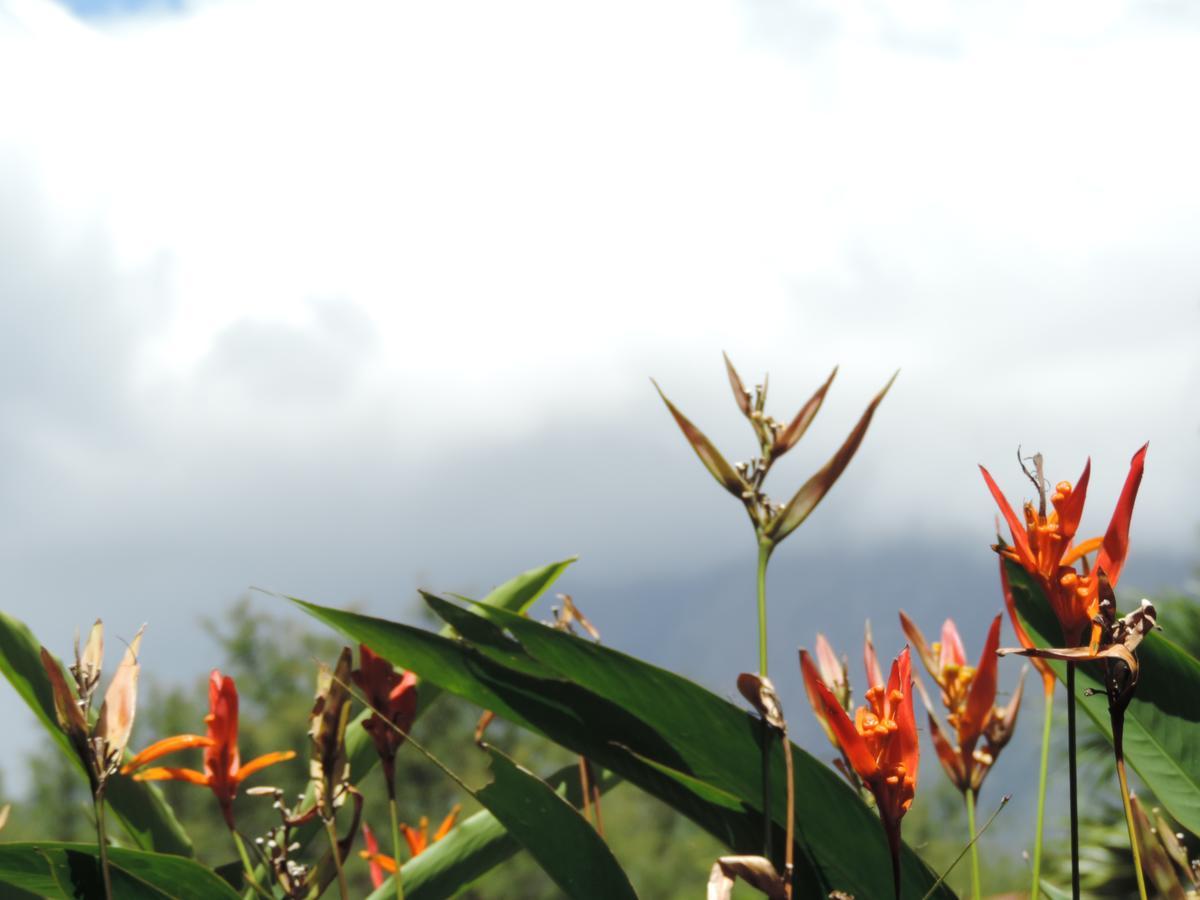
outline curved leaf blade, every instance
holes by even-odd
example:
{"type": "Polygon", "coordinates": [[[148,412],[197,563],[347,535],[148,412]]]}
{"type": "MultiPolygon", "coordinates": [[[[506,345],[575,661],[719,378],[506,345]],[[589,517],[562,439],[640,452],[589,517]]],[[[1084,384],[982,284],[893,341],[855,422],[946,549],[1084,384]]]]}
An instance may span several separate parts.
{"type": "MultiPolygon", "coordinates": [[[[47,841],[0,844],[0,883],[46,897],[73,900],[78,897],[103,896],[96,845],[47,841]]],[[[137,900],[235,900],[238,894],[212,870],[194,861],[177,855],[157,853],[114,847],[109,850],[110,871],[115,896],[137,900]]]]}
{"type": "MultiPolygon", "coordinates": [[[[1200,741],[1195,740],[1200,719],[1200,662],[1163,636],[1153,632],[1146,635],[1137,651],[1141,667],[1137,690],[1125,713],[1123,746],[1125,757],[1158,800],[1184,828],[1200,835],[1200,741]]],[[[1039,586],[1019,565],[1006,560],[1004,565],[1016,607],[1032,639],[1040,647],[1055,647],[1049,635],[1059,635],[1058,626],[1039,586]]],[[[1092,664],[1077,665],[1076,694],[1078,704],[1111,742],[1112,733],[1100,668],[1092,664]],[[1100,692],[1095,696],[1084,696],[1088,689],[1100,692]]],[[[1065,663],[1051,662],[1057,677],[1065,683],[1065,663]]],[[[1170,621],[1161,622],[1169,635],[1170,621]]]]}
{"type": "MultiPolygon", "coordinates": [[[[608,649],[521,618],[491,611],[488,615],[504,622],[534,659],[559,673],[557,679],[539,678],[509,668],[463,641],[450,641],[421,629],[297,601],[310,614],[442,687],[588,757],[664,800],[738,852],[756,852],[762,837],[761,786],[759,780],[761,730],[757,718],[683,678],[608,649]],[[703,794],[663,769],[673,771],[737,799],[740,812],[703,794]],[[545,631],[546,643],[535,640],[545,631]]],[[[890,858],[878,819],[832,771],[794,747],[798,784],[797,883],[804,892],[842,890],[861,896],[886,896],[891,893],[890,858]]],[[[921,897],[933,884],[936,876],[907,848],[903,867],[906,891],[921,897]]],[[[778,827],[785,812],[782,751],[773,745],[772,781],[779,793],[772,810],[778,827]]],[[[953,897],[944,887],[936,896],[953,897]]]]}

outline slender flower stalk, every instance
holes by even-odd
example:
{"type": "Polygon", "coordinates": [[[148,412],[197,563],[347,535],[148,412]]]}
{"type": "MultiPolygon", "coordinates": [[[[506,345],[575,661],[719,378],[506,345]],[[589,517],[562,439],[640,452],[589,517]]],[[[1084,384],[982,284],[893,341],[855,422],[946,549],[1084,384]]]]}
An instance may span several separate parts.
{"type": "Polygon", "coordinates": [[[975,806],[983,781],[1014,732],[1023,692],[1024,671],[1007,707],[995,707],[997,691],[997,650],[1002,617],[998,614],[991,623],[978,666],[968,666],[960,635],[952,619],[943,623],[941,641],[930,645],[921,631],[902,610],[899,614],[902,626],[940,692],[954,740],[947,736],[934,712],[929,696],[916,680],[925,703],[929,720],[929,731],[939,758],[947,775],[965,797],[970,835],[973,896],[980,900],[979,860],[974,821],[975,806]]]}
{"type": "Polygon", "coordinates": [[[964,792],[968,821],[971,861],[971,874],[972,896],[975,900],[979,900],[982,896],[975,816],[975,793],[969,790],[964,792]]]}
{"type": "MultiPolygon", "coordinates": [[[[768,643],[766,587],[767,568],[772,551],[810,515],[846,468],[864,438],[875,411],[894,382],[896,374],[873,399],[845,441],[824,466],[808,479],[785,505],[774,504],[764,491],[764,482],[773,464],[797,444],[818,412],[837,371],[836,366],[827,379],[786,425],[765,414],[768,379],[756,386],[753,398],[727,356],[723,359],[736,404],[754,432],[759,448],[759,456],[732,466],[701,431],[676,408],[654,381],[655,387],[689,444],[713,478],[744,505],[755,533],[758,552],[756,589],[758,629],[759,674],[766,679],[768,671],[768,643]]],[[[762,739],[762,776],[764,819],[764,856],[771,858],[771,829],[769,765],[770,726],[764,721],[762,739]]]]}
{"type": "Polygon", "coordinates": [[[1140,665],[1135,652],[1148,631],[1158,628],[1156,610],[1150,601],[1143,599],[1139,608],[1122,618],[1117,618],[1113,591],[1107,579],[1100,577],[1100,599],[1096,621],[1100,632],[1097,648],[1077,647],[1044,649],[1012,648],[998,650],[1000,655],[1012,653],[1067,662],[1069,666],[1084,662],[1103,662],[1105,675],[1104,683],[1109,705],[1115,763],[1120,786],[1141,900],[1147,899],[1141,866],[1135,815],[1131,802],[1125,769],[1123,749],[1123,731],[1125,711],[1132,699],[1140,676],[1140,665]]]}

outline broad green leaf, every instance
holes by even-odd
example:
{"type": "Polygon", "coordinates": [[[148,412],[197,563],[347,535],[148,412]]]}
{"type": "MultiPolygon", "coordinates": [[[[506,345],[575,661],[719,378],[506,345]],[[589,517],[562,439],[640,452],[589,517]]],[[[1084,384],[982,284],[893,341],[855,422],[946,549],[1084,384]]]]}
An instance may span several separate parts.
{"type": "MultiPolygon", "coordinates": [[[[419,855],[407,861],[401,868],[406,900],[444,900],[455,895],[488,872],[520,851],[522,846],[506,829],[491,811],[484,809],[460,823],[442,840],[434,843],[419,855]]],[[[577,766],[572,765],[561,769],[545,781],[577,809],[582,803],[582,793],[577,766]]],[[[392,882],[389,878],[369,896],[369,900],[388,900],[396,895],[392,882]]],[[[617,779],[597,774],[599,791],[606,792],[618,783],[617,779]]]]}
{"type": "MultiPolygon", "coordinates": [[[[1200,662],[1161,634],[1152,632],[1145,637],[1137,651],[1141,671],[1136,693],[1125,714],[1124,751],[1126,759],[1164,808],[1187,830],[1200,835],[1200,742],[1197,738],[1200,715],[1200,662]]],[[[1051,647],[1061,631],[1039,586],[1018,564],[1005,561],[1016,607],[1032,638],[1039,646],[1051,647]]],[[[1077,702],[1107,738],[1112,739],[1111,723],[1102,678],[1102,669],[1096,664],[1077,665],[1076,690],[1077,702]],[[1089,688],[1099,694],[1085,696],[1089,688]]],[[[1051,662],[1057,676],[1065,682],[1065,663],[1051,662]]],[[[1166,635],[1170,635],[1171,621],[1159,620],[1166,635]]]]}
{"type": "Polygon", "coordinates": [[[626,876],[604,841],[589,822],[569,803],[561,797],[545,782],[494,748],[487,746],[491,758],[492,782],[475,792],[475,796],[506,828],[568,896],[577,900],[636,900],[636,895],[626,876]]]}
{"type": "MultiPolygon", "coordinates": [[[[485,606],[500,608],[519,614],[528,609],[561,575],[578,557],[571,557],[525,571],[503,583],[487,594],[479,603],[485,606]]],[[[372,713],[365,709],[348,725],[346,733],[346,750],[352,781],[358,782],[379,763],[379,759],[374,744],[362,724],[372,713]]],[[[417,719],[423,715],[441,694],[442,689],[432,681],[422,681],[418,689],[417,719]]],[[[315,820],[298,828],[294,839],[305,845],[322,831],[320,825],[315,820]]],[[[312,802],[314,795],[310,784],[308,791],[308,802],[312,802]]],[[[443,632],[448,637],[452,632],[447,625],[443,632]]],[[[48,708],[53,713],[53,705],[48,708]]]]}
{"type": "MultiPolygon", "coordinates": [[[[497,637],[478,647],[399,624],[299,602],[312,615],[440,686],[541,734],[623,776],[681,811],[737,852],[759,852],[762,833],[762,797],[759,777],[762,733],[757,718],[687,680],[614,651],[513,615],[489,613],[519,640],[506,647],[497,637]],[[500,662],[503,653],[524,651],[531,659],[522,672],[500,662]],[[555,672],[557,677],[537,677],[526,670],[535,663],[555,672]],[[727,796],[735,797],[741,811],[732,809],[727,796]]],[[[833,772],[795,747],[797,792],[797,882],[803,894],[840,889],[864,898],[891,894],[889,854],[878,819],[833,772]]],[[[903,865],[905,894],[923,895],[936,877],[907,849],[903,865]]],[[[786,808],[782,751],[772,746],[772,819],[781,826],[786,808]]],[[[440,614],[453,605],[430,602],[440,614]]],[[[777,846],[783,842],[782,827],[776,828],[777,846]]],[[[954,896],[946,888],[938,896],[954,896]]]]}
{"type": "MultiPolygon", "coordinates": [[[[118,775],[110,779],[105,795],[108,805],[135,845],[141,849],[187,856],[194,854],[190,839],[156,786],[118,775]]],[[[0,670],[45,727],[59,747],[83,773],[83,767],[57,723],[51,686],[39,657],[40,644],[24,624],[5,613],[0,613],[0,670]]]]}
{"type": "MultiPolygon", "coordinates": [[[[96,844],[48,842],[0,843],[0,883],[56,900],[71,900],[104,896],[96,844]]],[[[237,893],[211,870],[192,860],[180,856],[114,847],[109,850],[110,872],[114,896],[123,900],[237,900],[237,893]]]]}

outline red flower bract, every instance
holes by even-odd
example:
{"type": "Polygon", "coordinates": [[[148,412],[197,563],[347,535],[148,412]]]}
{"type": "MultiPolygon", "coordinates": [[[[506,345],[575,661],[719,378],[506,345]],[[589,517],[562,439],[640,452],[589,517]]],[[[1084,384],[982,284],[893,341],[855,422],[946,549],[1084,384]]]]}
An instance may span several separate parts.
{"type": "Polygon", "coordinates": [[[886,687],[878,683],[866,691],[867,705],[856,708],[853,721],[823,681],[806,651],[801,650],[801,665],[806,687],[819,698],[824,707],[825,720],[850,764],[875,798],[893,857],[893,866],[898,866],[900,846],[900,820],[909,809],[914,798],[918,775],[919,749],[913,706],[910,650],[906,646],[893,662],[886,687]]]}
{"type": "Polygon", "coordinates": [[[370,734],[383,763],[390,796],[394,791],[394,759],[415,719],[418,699],[417,676],[411,671],[398,673],[391,663],[374,653],[366,645],[360,644],[360,667],[351,676],[355,684],[364,693],[367,703],[375,712],[363,722],[364,729],[370,734]]]}
{"type": "Polygon", "coordinates": [[[1093,621],[1099,610],[1099,573],[1103,572],[1114,588],[1118,581],[1129,549],[1129,530],[1134,503],[1142,477],[1148,443],[1134,454],[1126,480],[1104,537],[1073,544],[1082,515],[1090,473],[1090,458],[1075,487],[1066,481],[1058,483],[1050,499],[1054,510],[1046,512],[1044,502],[1037,507],[1030,503],[1024,504],[1024,522],[1018,517],[987,470],[980,466],[985,481],[1010,529],[1013,546],[997,548],[1004,557],[1017,563],[1038,580],[1060,624],[1065,642],[1072,646],[1085,643],[1084,633],[1090,628],[1091,636],[1087,643],[1094,648],[1099,638],[1099,628],[1093,621]],[[1099,550],[1094,566],[1080,574],[1073,565],[1095,550],[1099,550]]]}
{"type": "Polygon", "coordinates": [[[178,780],[210,787],[217,799],[227,824],[232,830],[235,826],[232,804],[239,785],[244,779],[270,765],[293,758],[294,751],[282,751],[265,754],[241,766],[237,742],[238,722],[238,696],[234,680],[213,669],[209,683],[209,713],[204,719],[208,727],[206,736],[186,734],[165,738],[144,749],[122,768],[124,775],[134,772],[146,764],[176,751],[196,747],[204,747],[204,772],[184,768],[162,767],[147,769],[134,775],[135,780],[178,780]]]}

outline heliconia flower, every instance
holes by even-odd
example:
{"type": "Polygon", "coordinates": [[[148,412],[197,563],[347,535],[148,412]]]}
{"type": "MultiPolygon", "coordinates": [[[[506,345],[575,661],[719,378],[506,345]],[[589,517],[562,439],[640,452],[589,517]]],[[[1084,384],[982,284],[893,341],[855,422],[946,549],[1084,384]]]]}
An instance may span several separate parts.
{"type": "Polygon", "coordinates": [[[951,780],[960,791],[972,790],[976,795],[1000,751],[1009,741],[1014,730],[1023,690],[1023,675],[1008,705],[1002,708],[995,706],[997,687],[997,651],[1002,616],[997,615],[990,626],[978,667],[966,665],[965,652],[955,624],[948,618],[943,625],[941,642],[930,646],[919,629],[902,610],[900,616],[902,627],[917,651],[931,677],[941,690],[941,698],[956,739],[953,743],[945,734],[926,697],[931,736],[940,761],[951,780]]]}
{"type": "Polygon", "coordinates": [[[1090,458],[1074,488],[1069,482],[1058,482],[1050,499],[1054,510],[1047,512],[1044,500],[1036,507],[1031,503],[1024,504],[1024,522],[1019,518],[987,470],[980,466],[985,481],[1010,529],[1013,546],[996,548],[1004,557],[1018,563],[1039,582],[1059,622],[1065,643],[1076,645],[1087,642],[1094,651],[1099,642],[1099,628],[1092,622],[1098,611],[1098,576],[1102,572],[1114,587],[1119,579],[1129,549],[1129,530],[1134,504],[1143,473],[1147,443],[1134,454],[1126,480],[1104,537],[1074,543],[1083,510],[1090,473],[1090,458]],[[1093,551],[1098,551],[1094,566],[1080,574],[1074,566],[1093,551]],[[1084,637],[1089,628],[1091,632],[1090,641],[1084,637]]]}
{"type": "Polygon", "coordinates": [[[378,842],[372,830],[364,820],[362,827],[365,849],[360,852],[360,857],[369,861],[370,867],[370,876],[373,887],[378,888],[383,884],[385,870],[390,873],[395,873],[395,859],[381,854],[378,842]],[[382,857],[391,867],[387,869],[380,860],[382,857]]]}
{"type": "Polygon", "coordinates": [[[402,744],[415,719],[418,700],[417,675],[410,671],[398,673],[390,662],[374,653],[365,644],[360,644],[360,667],[351,674],[354,684],[364,693],[367,703],[376,711],[361,724],[371,736],[382,762],[390,796],[394,796],[394,762],[397,751],[402,744]]]}
{"type": "Polygon", "coordinates": [[[820,678],[807,652],[801,649],[801,666],[806,686],[811,685],[823,704],[825,717],[850,765],[875,798],[893,857],[893,870],[899,894],[900,823],[913,801],[917,784],[919,749],[913,708],[911,668],[909,649],[905,647],[893,662],[887,684],[871,686],[866,693],[867,705],[856,708],[853,720],[820,678]]]}
{"type": "Polygon", "coordinates": [[[814,670],[814,678],[809,678],[807,670],[802,670],[805,675],[804,682],[807,696],[818,721],[829,740],[835,747],[839,747],[836,735],[829,724],[824,712],[824,705],[814,683],[819,680],[831,691],[842,707],[848,709],[851,701],[849,680],[845,665],[838,659],[824,635],[818,633],[816,639],[816,653],[819,669],[814,670]]]}
{"type": "Polygon", "coordinates": [[[408,844],[411,856],[415,857],[426,850],[431,842],[441,841],[453,828],[461,811],[461,804],[455,804],[433,835],[431,840],[429,834],[429,819],[423,815],[416,830],[406,824],[401,824],[400,828],[408,844]]]}
{"type": "Polygon", "coordinates": [[[208,727],[206,736],[186,734],[165,738],[151,745],[136,755],[120,770],[125,774],[134,773],[135,780],[176,780],[209,787],[215,796],[228,826],[234,828],[233,801],[241,781],[273,764],[294,758],[296,752],[289,750],[264,754],[244,765],[240,764],[237,736],[238,728],[238,696],[234,680],[214,668],[209,681],[209,714],[204,718],[208,727]],[[159,767],[138,771],[143,766],[171,753],[195,747],[204,747],[204,771],[172,767],[159,767]]]}

